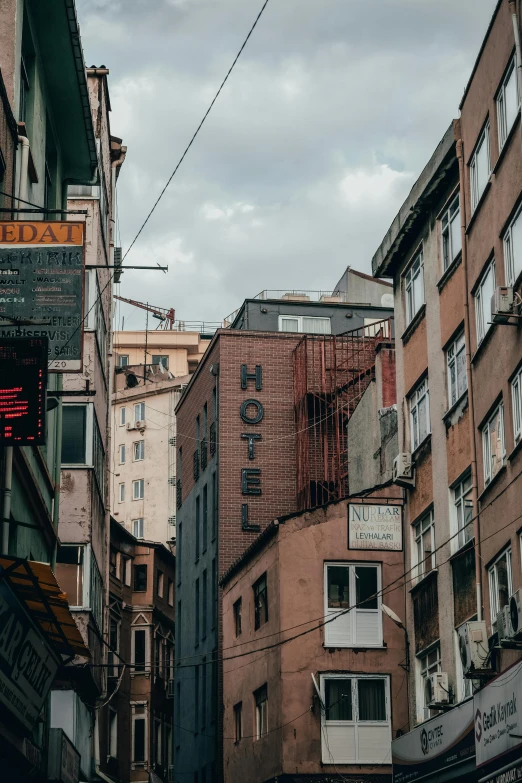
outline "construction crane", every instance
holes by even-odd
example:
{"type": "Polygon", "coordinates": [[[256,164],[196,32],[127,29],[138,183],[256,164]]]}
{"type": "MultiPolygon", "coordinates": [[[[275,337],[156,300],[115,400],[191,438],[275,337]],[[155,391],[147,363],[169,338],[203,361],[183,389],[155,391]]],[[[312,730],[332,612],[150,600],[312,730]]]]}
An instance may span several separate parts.
{"type": "Polygon", "coordinates": [[[157,307],[134,300],[115,295],[114,294],[114,299],[130,304],[138,308],[143,309],[151,313],[153,317],[159,320],[161,324],[158,324],[157,329],[170,330],[174,330],[175,316],[175,311],[173,308],[167,309],[168,308],[157,307]]]}

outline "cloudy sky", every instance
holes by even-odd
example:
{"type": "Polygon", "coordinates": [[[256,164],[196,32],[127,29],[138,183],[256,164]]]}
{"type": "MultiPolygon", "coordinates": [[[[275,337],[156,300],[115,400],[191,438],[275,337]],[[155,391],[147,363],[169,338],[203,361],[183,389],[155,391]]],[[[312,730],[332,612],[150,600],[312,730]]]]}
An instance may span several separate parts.
{"type": "MultiPolygon", "coordinates": [[[[405,196],[454,116],[496,0],[271,0],[200,135],[126,262],[130,264],[169,264],[169,273],[127,271],[120,288],[121,295],[176,309],[180,319],[220,321],[245,299],[264,289],[332,289],[347,265],[369,273],[371,258],[405,196]]],[[[86,63],[110,67],[111,129],[129,148],[118,186],[119,224],[124,252],[173,169],[236,54],[262,4],[262,0],[77,0],[86,63]]],[[[145,328],[144,313],[124,306],[125,328],[145,328]]]]}

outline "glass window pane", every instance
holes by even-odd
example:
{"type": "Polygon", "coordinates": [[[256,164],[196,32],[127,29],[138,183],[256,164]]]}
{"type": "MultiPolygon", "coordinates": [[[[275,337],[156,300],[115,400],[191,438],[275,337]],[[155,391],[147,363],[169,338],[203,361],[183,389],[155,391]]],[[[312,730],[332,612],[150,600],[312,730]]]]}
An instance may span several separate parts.
{"type": "Polygon", "coordinates": [[[506,124],[505,128],[506,134],[509,132],[515,120],[518,109],[518,96],[516,78],[516,69],[514,66],[505,85],[505,100],[504,100],[506,124]]]}
{"type": "Polygon", "coordinates": [[[513,283],[522,271],[522,212],[517,217],[511,228],[511,253],[513,261],[513,283]]]}
{"type": "Polygon", "coordinates": [[[298,332],[298,318],[287,318],[281,317],[280,322],[280,331],[285,332],[298,332]]]}
{"type": "Polygon", "coordinates": [[[355,567],[356,601],[358,609],[378,609],[377,584],[377,568],[373,567],[355,567]]]}
{"type": "Polygon", "coordinates": [[[359,720],[376,721],[386,721],[385,685],[384,680],[372,679],[358,679],[358,704],[359,720]]]}
{"type": "Polygon", "coordinates": [[[350,606],[349,599],[349,568],[344,566],[329,566],[327,570],[328,592],[328,608],[346,608],[350,606]]]}
{"type": "Polygon", "coordinates": [[[508,563],[507,552],[496,563],[497,588],[498,592],[498,607],[499,609],[507,605],[510,597],[508,569],[508,563]]]}
{"type": "Polygon", "coordinates": [[[314,334],[331,334],[331,323],[330,318],[308,317],[303,317],[303,332],[314,334]]]}
{"type": "Polygon", "coordinates": [[[349,721],[353,720],[352,701],[352,683],[351,679],[337,679],[325,679],[325,704],[326,720],[330,720],[349,721]]]}
{"type": "Polygon", "coordinates": [[[458,254],[462,250],[461,235],[460,216],[460,212],[457,212],[456,216],[452,220],[450,228],[451,232],[452,260],[455,259],[458,254]]]}
{"type": "Polygon", "coordinates": [[[62,464],[86,464],[86,430],[87,406],[64,405],[62,412],[62,456],[61,460],[62,464]]]}

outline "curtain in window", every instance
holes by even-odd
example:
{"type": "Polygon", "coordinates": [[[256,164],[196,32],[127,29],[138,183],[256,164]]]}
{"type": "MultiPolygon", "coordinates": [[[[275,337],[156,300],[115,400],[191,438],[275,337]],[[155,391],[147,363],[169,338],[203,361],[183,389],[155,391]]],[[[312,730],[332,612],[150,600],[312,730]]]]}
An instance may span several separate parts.
{"type": "Polygon", "coordinates": [[[358,679],[358,704],[359,720],[376,721],[386,721],[385,689],[385,684],[384,680],[374,679],[358,679]]]}
{"type": "Polygon", "coordinates": [[[297,318],[283,318],[283,316],[280,320],[280,332],[299,332],[298,326],[298,322],[297,318]]]}
{"type": "Polygon", "coordinates": [[[326,317],[325,318],[315,317],[307,317],[303,316],[303,332],[310,334],[331,334],[331,325],[330,318],[326,317]]]}
{"type": "Polygon", "coordinates": [[[352,679],[325,679],[325,702],[326,720],[350,721],[353,720],[352,700],[352,679]]]}
{"type": "Polygon", "coordinates": [[[62,456],[61,460],[62,464],[85,464],[86,460],[86,418],[87,410],[86,406],[64,405],[62,412],[62,456]]]}

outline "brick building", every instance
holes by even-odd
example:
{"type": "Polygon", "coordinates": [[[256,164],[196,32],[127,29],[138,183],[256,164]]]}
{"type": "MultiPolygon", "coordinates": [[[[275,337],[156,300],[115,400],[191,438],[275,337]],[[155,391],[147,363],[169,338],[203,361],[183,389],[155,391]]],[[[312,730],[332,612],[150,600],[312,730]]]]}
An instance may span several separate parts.
{"type": "Polygon", "coordinates": [[[437,764],[437,774],[450,763],[449,743],[459,743],[461,764],[454,767],[445,780],[466,774],[466,780],[496,780],[501,773],[516,781],[522,753],[519,731],[481,723],[486,706],[512,697],[521,698],[520,639],[516,625],[522,604],[518,590],[522,589],[520,499],[521,385],[520,288],[522,253],[519,242],[522,187],[522,160],[519,69],[520,65],[520,3],[499,0],[461,103],[460,118],[451,125],[395,219],[373,260],[373,274],[393,278],[397,332],[397,375],[399,452],[403,455],[398,470],[406,490],[406,568],[411,586],[405,617],[414,655],[410,678],[410,722],[424,725],[397,742],[397,758],[409,772],[416,757],[418,775],[427,773],[426,763],[437,764]],[[447,740],[426,751],[428,758],[416,752],[421,737],[439,724],[447,740]]]}
{"type": "MultiPolygon", "coordinates": [[[[303,335],[303,321],[286,331],[279,312],[275,325],[280,331],[250,331],[241,326],[218,331],[176,408],[178,461],[177,474],[177,659],[188,662],[186,671],[176,669],[175,711],[175,770],[194,772],[200,783],[221,779],[222,755],[221,741],[222,727],[220,666],[218,661],[221,644],[221,617],[218,580],[273,518],[297,512],[305,498],[320,496],[323,502],[347,496],[347,477],[341,458],[342,449],[327,451],[333,430],[338,448],[345,439],[350,395],[362,394],[372,377],[377,342],[390,339],[390,322],[368,324],[357,332],[358,337],[333,335],[303,335]],[[316,362],[312,361],[312,371],[306,375],[306,363],[295,351],[301,344],[306,357],[344,356],[346,361],[338,377],[329,370],[321,377],[328,387],[315,386],[316,362]],[[308,439],[296,439],[299,418],[308,399],[319,401],[309,409],[308,439]],[[309,476],[308,489],[300,498],[296,489],[298,476],[309,476]],[[319,441],[326,449],[323,461],[314,461],[309,456],[317,452],[319,441]],[[355,353],[354,346],[359,343],[368,349],[355,353]],[[323,426],[325,421],[336,423],[330,430],[323,426]],[[321,413],[326,403],[329,412],[321,413]]],[[[329,331],[336,314],[351,312],[348,303],[327,303],[329,316],[319,315],[320,331],[329,331]]],[[[309,301],[285,303],[285,299],[278,307],[292,306],[292,318],[311,318],[309,301]]]]}
{"type": "Polygon", "coordinates": [[[163,781],[171,780],[173,763],[172,688],[174,665],[175,557],[163,544],[135,538],[118,522],[111,518],[111,537],[109,577],[109,609],[107,641],[112,651],[108,656],[108,694],[99,716],[99,743],[100,765],[104,780],[113,780],[149,783],[152,771],[163,781]]]}

